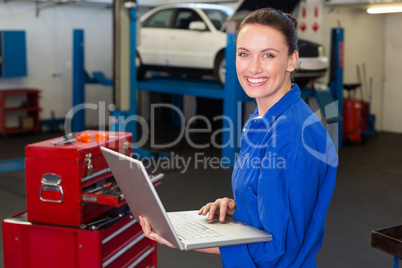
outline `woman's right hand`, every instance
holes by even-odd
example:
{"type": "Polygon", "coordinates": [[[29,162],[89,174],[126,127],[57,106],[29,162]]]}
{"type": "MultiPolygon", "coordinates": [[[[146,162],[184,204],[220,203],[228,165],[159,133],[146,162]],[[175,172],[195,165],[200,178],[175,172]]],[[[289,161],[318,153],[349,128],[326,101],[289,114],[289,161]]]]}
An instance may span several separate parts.
{"type": "Polygon", "coordinates": [[[227,198],[220,198],[213,202],[208,203],[200,209],[198,214],[204,216],[208,214],[208,220],[212,220],[215,214],[219,214],[219,221],[224,223],[226,215],[231,216],[234,214],[235,210],[235,201],[232,199],[225,197],[227,198]]]}
{"type": "Polygon", "coordinates": [[[146,237],[159,243],[159,244],[166,245],[171,248],[175,248],[175,246],[162,237],[157,234],[158,233],[153,232],[150,224],[147,218],[141,215],[139,217],[140,221],[141,222],[139,222],[143,230],[144,234],[146,237]]]}

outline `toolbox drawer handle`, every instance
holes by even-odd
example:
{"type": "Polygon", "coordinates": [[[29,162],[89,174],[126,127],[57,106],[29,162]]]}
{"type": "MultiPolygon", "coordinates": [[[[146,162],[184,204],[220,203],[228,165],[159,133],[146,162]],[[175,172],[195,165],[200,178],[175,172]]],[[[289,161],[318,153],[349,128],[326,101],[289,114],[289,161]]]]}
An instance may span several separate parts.
{"type": "MultiPolygon", "coordinates": [[[[137,266],[139,264],[155,250],[155,249],[156,248],[152,247],[149,249],[142,255],[133,263],[129,266],[127,267],[129,268],[133,268],[137,266]]],[[[153,265],[152,267],[154,267],[153,265]]]]}
{"type": "Polygon", "coordinates": [[[112,263],[112,262],[118,258],[143,239],[145,238],[145,235],[143,233],[140,235],[124,247],[120,250],[114,255],[103,263],[102,266],[103,267],[105,267],[112,263]]]}
{"type": "Polygon", "coordinates": [[[108,242],[118,235],[123,232],[130,227],[136,223],[138,222],[134,219],[135,220],[132,220],[122,227],[103,240],[102,241],[102,245],[106,244],[108,242]]]}
{"type": "Polygon", "coordinates": [[[61,185],[61,179],[58,175],[54,174],[44,174],[41,181],[40,196],[40,200],[44,202],[57,203],[62,203],[64,199],[64,194],[63,189],[61,185]],[[51,191],[60,192],[62,197],[58,200],[47,199],[42,196],[44,191],[51,191]]]}
{"type": "Polygon", "coordinates": [[[89,176],[83,177],[81,178],[81,182],[85,182],[91,179],[99,176],[106,173],[111,171],[110,167],[106,168],[97,172],[96,172],[89,176]]]}

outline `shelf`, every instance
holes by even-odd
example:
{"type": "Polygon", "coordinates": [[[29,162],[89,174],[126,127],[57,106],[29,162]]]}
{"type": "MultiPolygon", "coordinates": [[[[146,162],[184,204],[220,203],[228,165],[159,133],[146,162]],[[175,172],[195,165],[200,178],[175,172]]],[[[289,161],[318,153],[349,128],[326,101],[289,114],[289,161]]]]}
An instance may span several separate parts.
{"type": "Polygon", "coordinates": [[[38,107],[14,107],[16,108],[12,107],[5,107],[4,110],[6,112],[32,112],[32,111],[36,112],[40,112],[42,110],[38,107]]]}
{"type": "Polygon", "coordinates": [[[41,110],[39,106],[39,98],[40,90],[34,89],[8,89],[4,90],[0,90],[0,133],[5,134],[12,133],[35,132],[40,130],[40,123],[39,114],[41,110]],[[19,96],[21,96],[21,100],[19,100],[19,96]]]}
{"type": "Polygon", "coordinates": [[[24,132],[32,132],[37,131],[37,128],[14,128],[6,127],[4,128],[5,132],[8,132],[19,133],[24,132]]]}
{"type": "Polygon", "coordinates": [[[29,94],[35,94],[40,93],[40,90],[36,89],[20,89],[16,88],[18,89],[0,89],[0,95],[1,93],[5,94],[10,95],[29,94]]]}

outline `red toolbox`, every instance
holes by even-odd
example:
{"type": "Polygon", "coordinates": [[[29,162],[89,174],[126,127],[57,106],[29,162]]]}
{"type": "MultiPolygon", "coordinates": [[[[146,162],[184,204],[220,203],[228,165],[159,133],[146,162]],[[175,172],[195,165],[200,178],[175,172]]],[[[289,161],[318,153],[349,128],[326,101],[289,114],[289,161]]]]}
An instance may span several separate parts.
{"type": "Polygon", "coordinates": [[[30,223],[27,219],[27,213],[24,212],[6,219],[2,221],[4,256],[4,268],[80,268],[105,267],[109,268],[134,267],[140,268],[157,266],[157,258],[156,243],[144,237],[141,227],[131,214],[123,216],[118,221],[106,228],[94,231],[92,230],[61,226],[30,223]]]}
{"type": "Polygon", "coordinates": [[[38,223],[46,223],[79,227],[81,225],[92,221],[115,207],[120,207],[125,204],[124,197],[118,192],[118,186],[113,179],[112,174],[100,150],[101,145],[127,155],[131,155],[132,134],[123,132],[93,131],[86,130],[68,138],[62,137],[28,145],[25,150],[26,158],[25,162],[26,170],[26,190],[28,221],[38,223]]]}

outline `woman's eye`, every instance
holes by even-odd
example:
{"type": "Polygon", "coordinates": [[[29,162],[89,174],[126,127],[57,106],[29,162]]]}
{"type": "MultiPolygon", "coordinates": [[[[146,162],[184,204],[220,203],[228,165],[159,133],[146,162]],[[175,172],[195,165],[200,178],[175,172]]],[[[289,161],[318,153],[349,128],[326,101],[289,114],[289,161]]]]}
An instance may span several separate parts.
{"type": "Polygon", "coordinates": [[[237,55],[240,57],[246,57],[249,55],[247,53],[241,52],[237,55]]]}
{"type": "Polygon", "coordinates": [[[274,55],[270,54],[265,54],[264,57],[267,58],[274,58],[274,55]]]}

